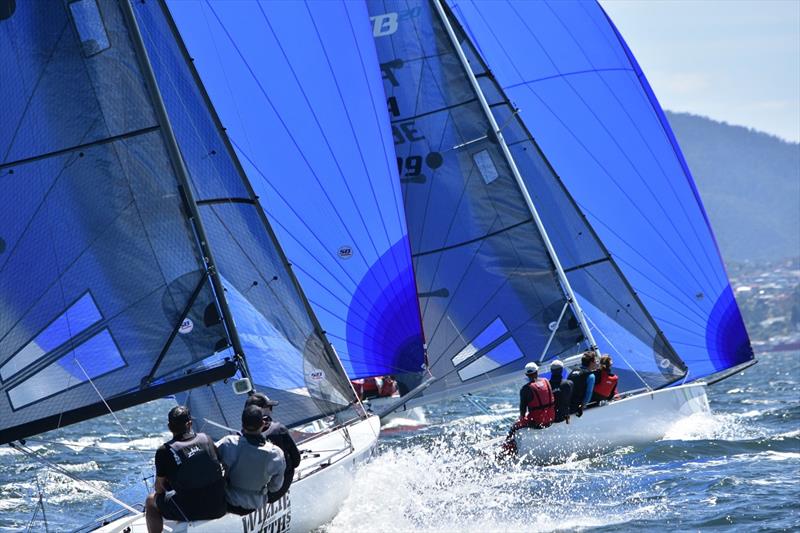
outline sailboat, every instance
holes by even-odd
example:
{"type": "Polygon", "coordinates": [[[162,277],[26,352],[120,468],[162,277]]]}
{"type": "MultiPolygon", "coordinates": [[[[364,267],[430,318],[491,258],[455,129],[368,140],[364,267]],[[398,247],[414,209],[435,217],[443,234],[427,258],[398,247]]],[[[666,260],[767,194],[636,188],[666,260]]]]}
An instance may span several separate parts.
{"type": "MultiPolygon", "coordinates": [[[[245,394],[257,387],[281,403],[280,419],[295,430],[304,455],[292,488],[284,498],[244,517],[229,515],[216,521],[165,524],[175,532],[225,529],[307,531],[332,519],[346,495],[354,466],[371,455],[379,430],[378,418],[365,412],[274,234],[257,195],[194,70],[165,4],[157,2],[102,2],[79,0],[61,10],[35,3],[9,7],[0,21],[0,37],[4,50],[0,94],[4,99],[1,174],[8,184],[0,217],[0,374],[2,385],[0,440],[34,459],[43,459],[23,444],[24,438],[189,389],[197,429],[230,428],[229,420],[203,409],[203,392],[224,410],[241,410],[245,394]]],[[[103,531],[144,531],[144,516],[134,508],[121,502],[132,514],[104,526],[103,531]]]]}
{"type": "Polygon", "coordinates": [[[575,365],[583,349],[612,354],[624,399],[588,412],[574,424],[520,432],[519,451],[548,459],[656,440],[680,417],[709,411],[704,384],[724,378],[754,363],[753,352],[699,196],[667,121],[633,56],[599,4],[591,2],[369,2],[399,162],[426,161],[422,174],[411,163],[400,171],[432,375],[394,407],[412,406],[522,379],[522,367],[529,361],[547,362],[557,357],[575,365]]]}

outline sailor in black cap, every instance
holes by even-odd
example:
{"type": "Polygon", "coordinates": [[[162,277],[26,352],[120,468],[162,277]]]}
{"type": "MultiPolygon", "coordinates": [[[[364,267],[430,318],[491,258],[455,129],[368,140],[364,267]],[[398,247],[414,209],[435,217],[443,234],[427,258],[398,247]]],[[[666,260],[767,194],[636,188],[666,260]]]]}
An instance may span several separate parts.
{"type": "Polygon", "coordinates": [[[294,476],[294,471],[300,465],[301,455],[286,426],[272,419],[274,405],[277,406],[280,402],[269,399],[267,395],[259,392],[255,392],[249,396],[245,403],[245,407],[253,405],[260,407],[266,424],[265,428],[262,433],[263,437],[278,447],[283,451],[286,464],[283,484],[279,490],[269,494],[269,502],[277,501],[288,491],[294,476]]]}
{"type": "Polygon", "coordinates": [[[226,513],[224,472],[217,455],[213,440],[206,434],[193,432],[190,410],[184,406],[176,406],[168,413],[168,426],[173,438],[158,448],[155,457],[156,478],[155,485],[155,492],[148,496],[145,503],[145,510],[148,533],[160,533],[163,529],[163,518],[179,521],[187,521],[219,518],[226,513]]]}

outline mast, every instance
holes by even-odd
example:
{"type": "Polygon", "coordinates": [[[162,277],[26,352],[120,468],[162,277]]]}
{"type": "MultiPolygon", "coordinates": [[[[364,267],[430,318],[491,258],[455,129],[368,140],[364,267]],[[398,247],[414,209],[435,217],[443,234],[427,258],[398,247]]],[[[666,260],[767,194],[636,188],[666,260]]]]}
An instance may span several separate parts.
{"type": "Polygon", "coordinates": [[[204,262],[218,302],[223,320],[233,348],[238,365],[246,377],[250,378],[250,374],[238,334],[215,263],[214,259],[191,186],[189,175],[172,129],[141,34],[137,21],[128,0],[120,0],[119,4],[128,25],[135,52],[140,62],[143,74],[151,96],[159,125],[162,131],[173,168],[180,184],[180,189],[189,212],[190,221],[197,235],[204,262]]]}
{"type": "Polygon", "coordinates": [[[488,103],[470,66],[441,3],[441,0],[431,0],[435,6],[439,16],[457,53],[462,66],[468,77],[486,118],[489,122],[501,148],[505,159],[509,166],[542,238],[549,255],[555,266],[561,285],[578,320],[583,333],[593,349],[597,349],[597,344],[591,332],[579,303],[576,298],[562,266],[516,164],[505,141],[501,130],[492,113],[488,103]]]}

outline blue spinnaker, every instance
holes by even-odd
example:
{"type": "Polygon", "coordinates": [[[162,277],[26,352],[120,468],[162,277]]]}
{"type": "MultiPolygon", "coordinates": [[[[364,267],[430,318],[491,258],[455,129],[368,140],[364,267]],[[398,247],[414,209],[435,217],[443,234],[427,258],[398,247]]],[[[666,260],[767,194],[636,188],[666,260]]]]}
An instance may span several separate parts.
{"type": "Polygon", "coordinates": [[[169,2],[169,8],[211,100],[260,201],[313,308],[351,378],[421,371],[424,361],[421,322],[390,127],[365,5],[358,3],[333,1],[329,2],[235,2],[201,3],[169,2]]]}
{"type": "Polygon", "coordinates": [[[510,100],[518,107],[520,117],[614,259],[669,341],[689,367],[688,381],[752,360],[753,353],[703,206],[688,168],[663,113],[647,81],[621,36],[598,4],[591,2],[495,2],[491,5],[462,0],[448,2],[510,100]]]}

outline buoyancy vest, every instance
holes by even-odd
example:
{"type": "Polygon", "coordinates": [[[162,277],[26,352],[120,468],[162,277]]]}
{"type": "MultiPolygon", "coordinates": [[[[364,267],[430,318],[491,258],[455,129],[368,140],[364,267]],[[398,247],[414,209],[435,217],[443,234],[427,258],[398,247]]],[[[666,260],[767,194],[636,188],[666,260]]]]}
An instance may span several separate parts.
{"type": "Polygon", "coordinates": [[[178,491],[185,490],[195,490],[210,486],[224,478],[223,468],[218,459],[213,442],[209,436],[203,433],[198,433],[191,438],[183,441],[174,440],[165,444],[166,448],[170,451],[177,467],[174,479],[169,479],[170,485],[178,491]]]}
{"type": "Polygon", "coordinates": [[[532,397],[527,406],[527,412],[526,419],[530,422],[543,426],[551,425],[555,418],[555,399],[549,381],[538,377],[536,380],[528,384],[532,394],[532,397]]]}
{"type": "Polygon", "coordinates": [[[577,411],[579,405],[583,403],[586,392],[588,376],[592,374],[592,372],[585,368],[582,367],[572,370],[568,376],[568,378],[573,384],[572,396],[570,403],[570,411],[573,412],[577,411]]]}
{"type": "Polygon", "coordinates": [[[618,381],[618,376],[614,374],[610,374],[607,370],[602,369],[600,373],[594,388],[593,393],[607,400],[612,400],[615,393],[618,381]]]}

